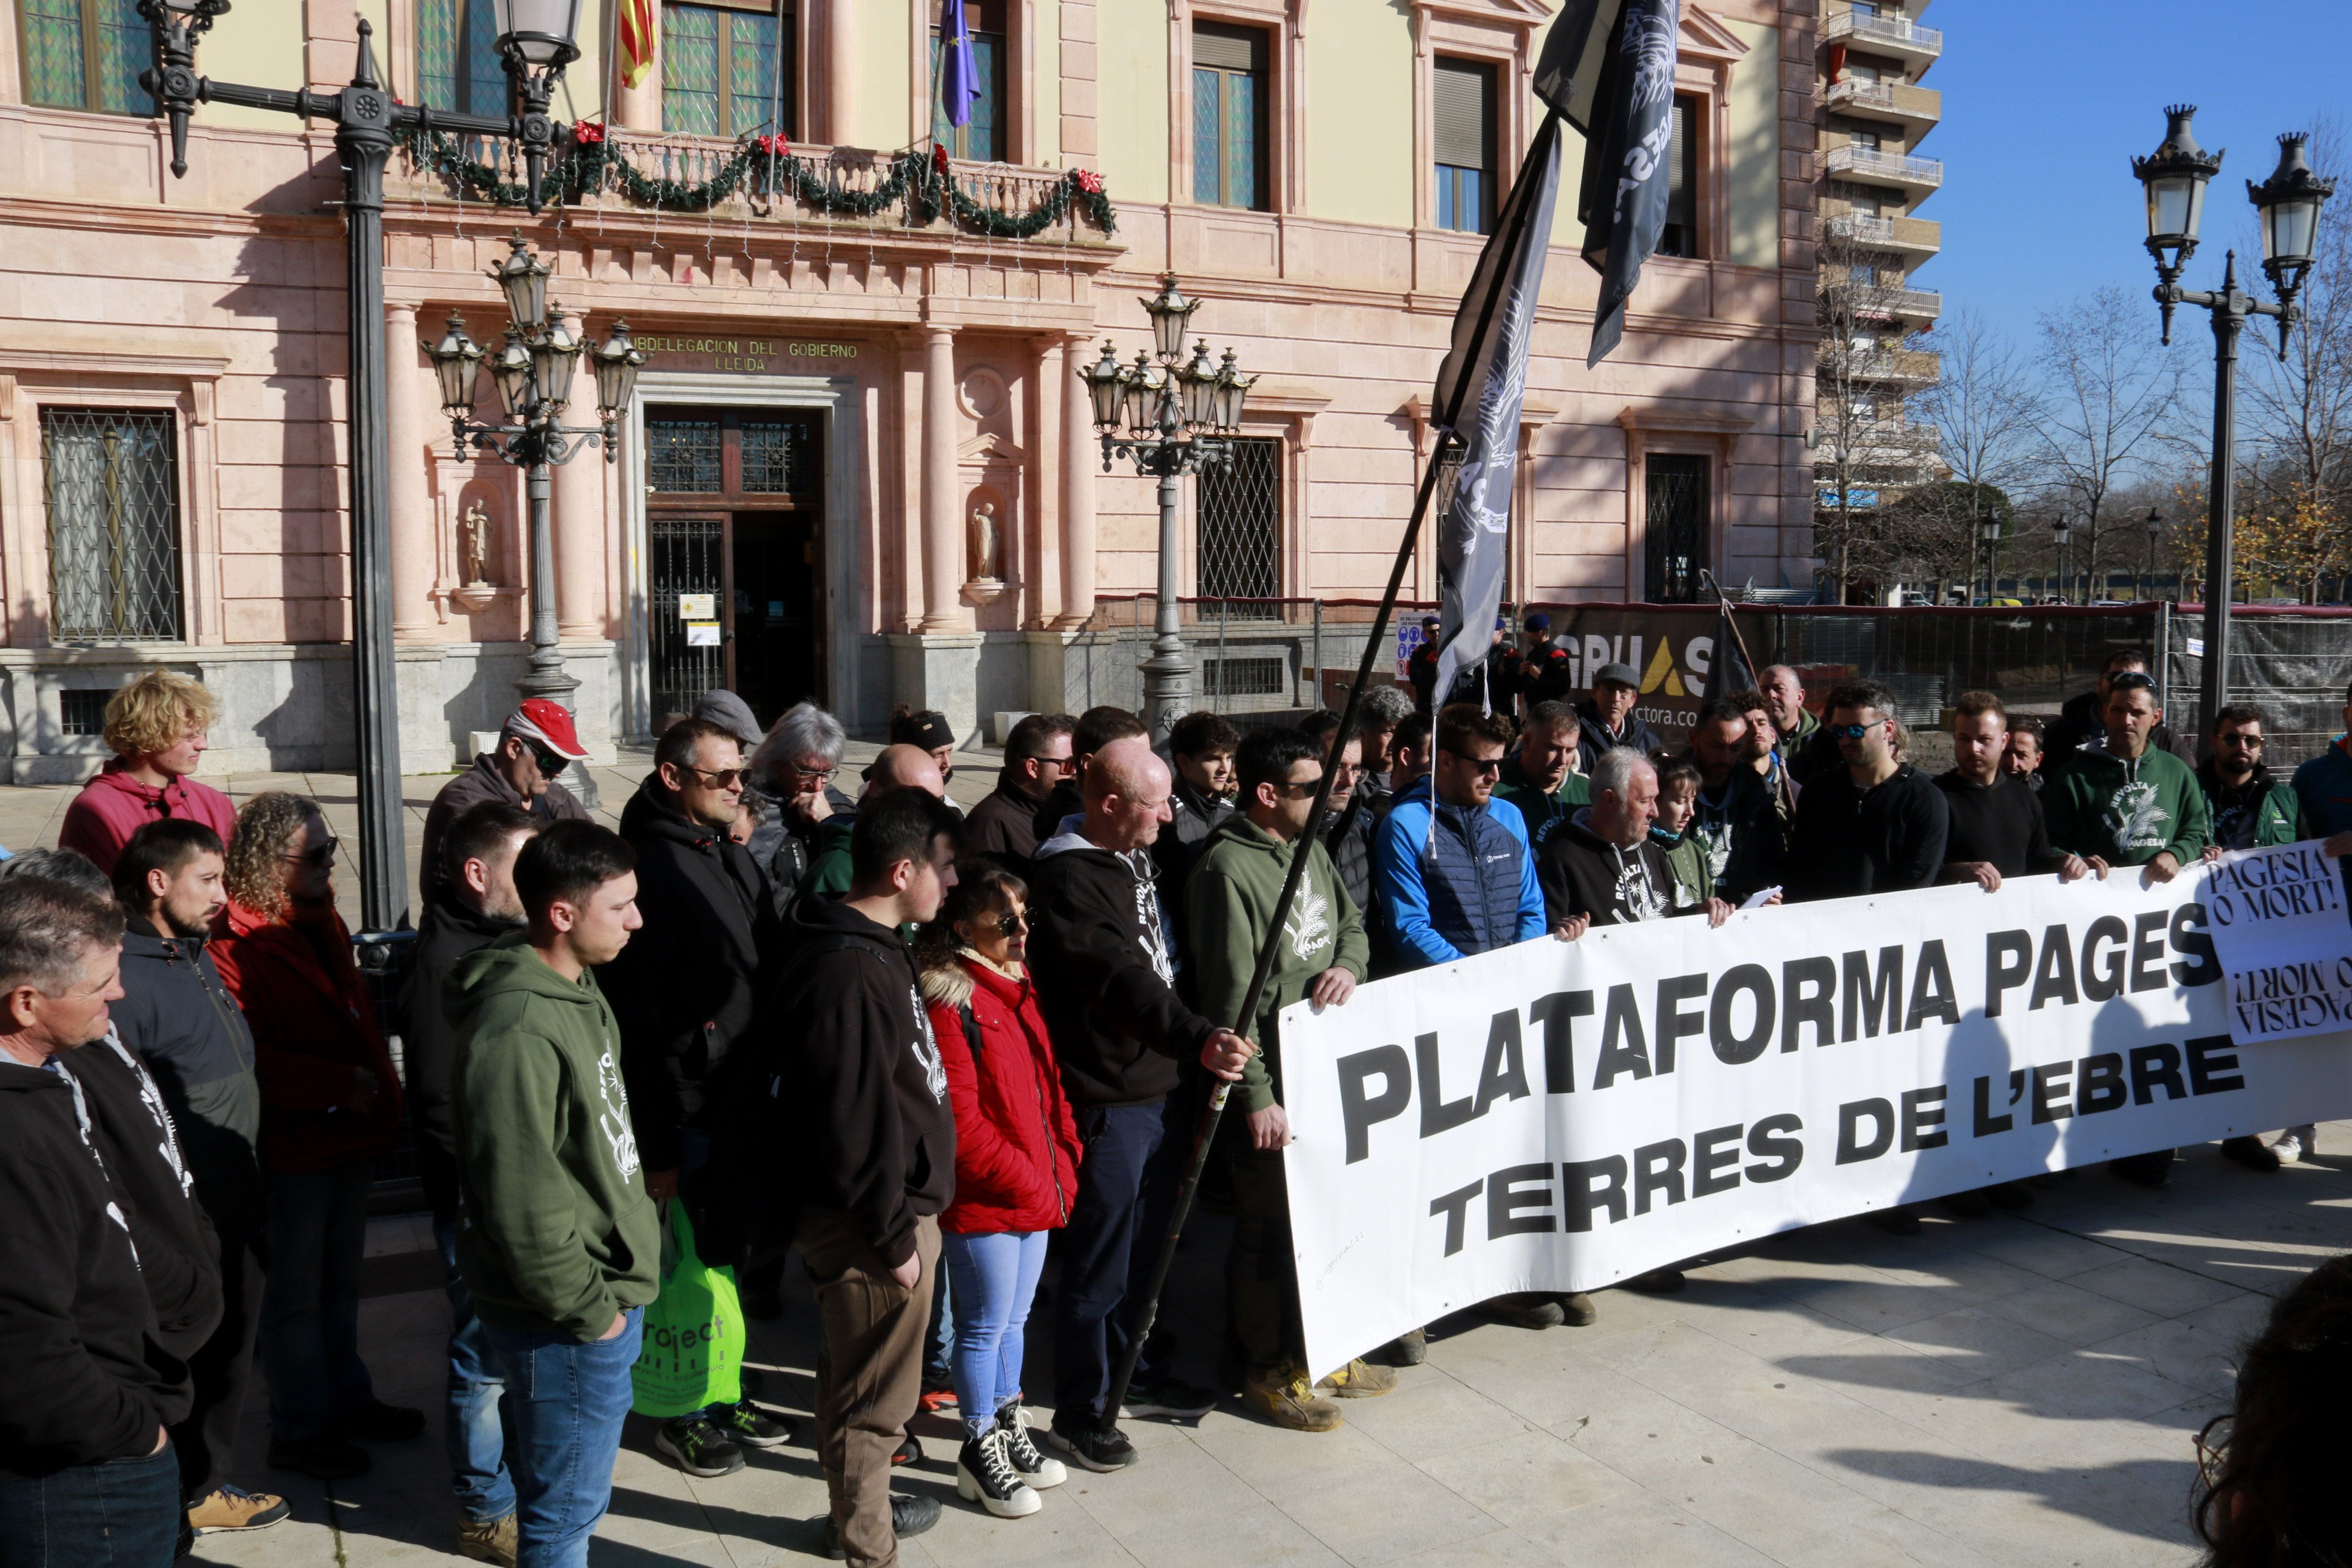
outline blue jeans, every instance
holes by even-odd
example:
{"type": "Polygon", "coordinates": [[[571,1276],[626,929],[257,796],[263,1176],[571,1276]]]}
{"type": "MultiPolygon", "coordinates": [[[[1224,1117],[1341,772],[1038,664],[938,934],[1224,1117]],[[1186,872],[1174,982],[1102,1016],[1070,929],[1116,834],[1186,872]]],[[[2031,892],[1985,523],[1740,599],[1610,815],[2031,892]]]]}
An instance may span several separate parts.
{"type": "Polygon", "coordinates": [[[310,1437],[329,1428],[335,1418],[364,1412],[373,1401],[371,1379],[357,1350],[361,1278],[373,1161],[366,1159],[312,1173],[269,1175],[266,1227],[268,1263],[260,1319],[259,1347],[268,1379],[273,1435],[285,1440],[310,1437]]]}
{"type": "Polygon", "coordinates": [[[39,1479],[0,1470],[0,1568],[172,1568],[185,1521],[177,1453],[168,1444],[160,1454],[72,1467],[39,1479]]]}
{"type": "Polygon", "coordinates": [[[977,1438],[989,1430],[998,1412],[1020,1394],[1025,1345],[1025,1323],[1047,1254],[1048,1231],[942,1235],[943,1273],[953,1285],[954,1349],[952,1376],[967,1436],[977,1438]]]}
{"type": "Polygon", "coordinates": [[[631,1372],[641,1349],[642,1309],[630,1309],[624,1331],[614,1339],[583,1344],[562,1333],[486,1330],[494,1362],[503,1373],[514,1427],[513,1470],[519,1537],[518,1568],[585,1568],[589,1540],[608,1507],[623,1426],[634,1398],[631,1372]]]}
{"type": "Polygon", "coordinates": [[[1113,1362],[1125,1352],[1129,1336],[1120,1308],[1129,1296],[1138,1237],[1146,1237],[1139,1271],[1149,1270],[1153,1241],[1145,1226],[1149,1192],[1163,1163],[1155,1161],[1165,1137],[1162,1104],[1083,1110],[1076,1118],[1084,1151],[1082,1178],[1064,1237],[1064,1266],[1055,1314],[1055,1425],[1066,1430],[1111,1425],[1114,1413],[1105,1413],[1113,1362]]]}
{"type": "Polygon", "coordinates": [[[461,1514],[475,1523],[493,1522],[515,1513],[515,1490],[506,1460],[509,1426],[504,1415],[504,1382],[455,1258],[456,1219],[436,1217],[435,1235],[446,1270],[445,1289],[452,1311],[446,1386],[445,1444],[451,1469],[453,1488],[461,1514]]]}

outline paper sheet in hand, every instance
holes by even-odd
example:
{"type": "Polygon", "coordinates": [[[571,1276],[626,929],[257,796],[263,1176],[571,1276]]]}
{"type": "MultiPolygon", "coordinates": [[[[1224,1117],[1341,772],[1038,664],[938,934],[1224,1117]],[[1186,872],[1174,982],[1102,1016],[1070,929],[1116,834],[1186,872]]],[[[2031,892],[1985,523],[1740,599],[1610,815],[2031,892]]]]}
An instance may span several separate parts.
{"type": "Polygon", "coordinates": [[[2352,926],[2336,863],[2315,839],[2284,846],[2229,852],[2205,870],[2203,894],[2216,952],[2225,971],[2230,1032],[2242,1044],[2342,1030],[2352,1024],[2352,926]]]}

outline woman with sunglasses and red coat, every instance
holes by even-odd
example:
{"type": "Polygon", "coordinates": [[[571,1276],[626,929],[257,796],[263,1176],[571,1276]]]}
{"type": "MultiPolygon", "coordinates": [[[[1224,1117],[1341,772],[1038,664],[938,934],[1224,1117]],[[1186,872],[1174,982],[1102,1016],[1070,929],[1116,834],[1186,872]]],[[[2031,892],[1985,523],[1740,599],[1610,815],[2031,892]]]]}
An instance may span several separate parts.
{"type": "Polygon", "coordinates": [[[396,1142],[402,1114],[402,1089],[333,900],[332,874],[337,845],[315,802],[275,791],[255,796],[240,810],[226,858],[226,933],[210,945],[220,977],[237,999],[254,1037],[262,1109],[260,1151],[268,1184],[265,1228],[268,1269],[257,1338],[270,1389],[270,1466],[331,1480],[365,1474],[373,1461],[352,1439],[396,1440],[422,1434],[422,1412],[380,1403],[358,1351],[358,1311],[369,1193],[377,1163],[396,1142]]]}
{"type": "Polygon", "coordinates": [[[1028,936],[1025,882],[992,856],[960,862],[956,883],[919,944],[923,990],[956,1121],[955,1199],[940,1218],[954,1331],[951,1373],[966,1437],[958,1463],[958,1493],[1000,1517],[1017,1517],[1041,1507],[1036,1492],[1067,1479],[1060,1461],[1045,1457],[1029,1436],[1019,1405],[1027,1320],[1053,1230],[1066,1226],[1076,1195],[1081,1145],[1025,962],[1028,936]]]}

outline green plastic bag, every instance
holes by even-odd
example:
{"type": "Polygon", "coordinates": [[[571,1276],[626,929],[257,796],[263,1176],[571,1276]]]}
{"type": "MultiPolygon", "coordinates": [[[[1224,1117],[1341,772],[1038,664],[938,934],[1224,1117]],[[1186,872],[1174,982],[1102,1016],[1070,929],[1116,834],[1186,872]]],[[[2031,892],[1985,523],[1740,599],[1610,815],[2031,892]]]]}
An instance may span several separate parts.
{"type": "Polygon", "coordinates": [[[663,1251],[660,1294],[644,1315],[641,1354],[632,1370],[635,1412],[650,1417],[669,1418],[739,1399],[746,1332],[733,1269],[706,1266],[697,1256],[693,1229],[682,1201],[671,1200],[663,1251]]]}

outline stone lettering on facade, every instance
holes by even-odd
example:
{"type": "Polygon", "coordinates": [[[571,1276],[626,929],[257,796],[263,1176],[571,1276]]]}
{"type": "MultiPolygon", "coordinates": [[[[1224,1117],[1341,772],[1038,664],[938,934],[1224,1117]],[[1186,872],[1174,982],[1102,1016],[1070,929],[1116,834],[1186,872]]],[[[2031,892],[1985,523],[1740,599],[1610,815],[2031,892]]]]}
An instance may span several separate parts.
{"type": "Polygon", "coordinates": [[[861,351],[856,343],[730,336],[642,336],[635,341],[648,356],[648,370],[734,374],[781,374],[803,371],[814,361],[857,359],[861,351]]]}

